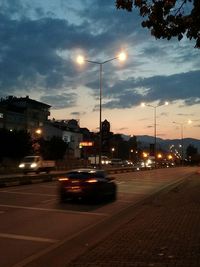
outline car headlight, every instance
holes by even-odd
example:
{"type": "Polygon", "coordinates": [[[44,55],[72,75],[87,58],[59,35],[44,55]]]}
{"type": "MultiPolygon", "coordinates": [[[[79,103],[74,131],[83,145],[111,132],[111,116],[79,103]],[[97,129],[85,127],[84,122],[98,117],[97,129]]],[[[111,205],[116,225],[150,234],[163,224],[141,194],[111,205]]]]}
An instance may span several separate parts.
{"type": "Polygon", "coordinates": [[[25,166],[24,162],[23,164],[22,162],[19,166],[19,168],[24,168],[25,166]]]}
{"type": "Polygon", "coordinates": [[[33,168],[37,167],[37,163],[33,163],[29,166],[32,168],[33,168]]]}

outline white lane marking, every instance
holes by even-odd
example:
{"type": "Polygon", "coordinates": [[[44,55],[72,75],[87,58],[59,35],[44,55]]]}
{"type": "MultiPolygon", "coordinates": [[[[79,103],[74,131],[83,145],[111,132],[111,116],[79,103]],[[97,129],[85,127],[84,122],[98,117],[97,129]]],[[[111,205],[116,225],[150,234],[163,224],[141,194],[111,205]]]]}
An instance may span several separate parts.
{"type": "Polygon", "coordinates": [[[24,192],[9,191],[7,190],[1,190],[0,192],[5,193],[14,194],[29,195],[34,195],[43,196],[56,197],[57,195],[56,194],[52,194],[38,193],[24,192]]]}
{"type": "Polygon", "coordinates": [[[46,238],[37,237],[29,236],[22,235],[10,234],[0,233],[0,237],[4,238],[13,239],[21,240],[32,241],[40,242],[55,243],[59,241],[59,240],[52,239],[46,238]]]}
{"type": "Polygon", "coordinates": [[[39,211],[52,212],[56,212],[72,214],[83,215],[88,215],[105,216],[110,216],[110,214],[106,213],[87,212],[83,211],[74,211],[70,210],[54,209],[41,208],[31,207],[24,206],[12,205],[8,205],[0,204],[0,207],[13,208],[21,209],[32,210],[39,211]]]}
{"type": "Polygon", "coordinates": [[[39,202],[42,204],[47,204],[55,202],[57,198],[53,198],[55,199],[46,200],[39,202]]]}

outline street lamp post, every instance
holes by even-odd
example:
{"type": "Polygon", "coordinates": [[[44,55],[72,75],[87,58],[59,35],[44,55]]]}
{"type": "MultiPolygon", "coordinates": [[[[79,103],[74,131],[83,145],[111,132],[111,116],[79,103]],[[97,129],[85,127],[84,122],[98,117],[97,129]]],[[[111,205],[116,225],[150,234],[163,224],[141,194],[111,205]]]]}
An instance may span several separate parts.
{"type": "MultiPolygon", "coordinates": [[[[180,134],[181,138],[181,164],[183,167],[184,163],[184,144],[183,129],[184,123],[181,123],[173,121],[173,123],[178,125],[180,126],[180,130],[181,136],[180,134]]],[[[193,122],[190,120],[189,119],[187,123],[190,124],[193,122]]]]}
{"type": "Polygon", "coordinates": [[[155,167],[156,169],[156,165],[157,161],[156,159],[157,147],[157,121],[156,123],[157,115],[157,108],[162,106],[170,104],[167,102],[163,103],[165,104],[153,105],[143,103],[140,105],[144,107],[145,106],[146,106],[150,107],[154,109],[154,153],[155,167]]]}
{"type": "Polygon", "coordinates": [[[82,56],[78,56],[77,59],[78,64],[82,64],[85,62],[86,62],[99,65],[99,90],[100,88],[99,97],[99,168],[101,168],[102,148],[102,73],[103,65],[116,59],[118,59],[121,61],[127,60],[126,59],[126,54],[123,52],[122,52],[117,56],[115,57],[102,62],[88,60],[86,59],[82,56]]]}
{"type": "Polygon", "coordinates": [[[114,156],[115,148],[113,146],[111,149],[112,157],[113,160],[114,156]]]}

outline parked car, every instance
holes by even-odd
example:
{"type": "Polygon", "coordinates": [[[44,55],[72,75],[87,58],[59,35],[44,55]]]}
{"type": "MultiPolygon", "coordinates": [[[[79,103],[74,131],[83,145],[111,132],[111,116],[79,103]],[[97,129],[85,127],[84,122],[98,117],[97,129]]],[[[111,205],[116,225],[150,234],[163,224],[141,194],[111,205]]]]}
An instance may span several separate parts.
{"type": "Polygon", "coordinates": [[[59,184],[59,196],[62,203],[68,199],[73,199],[98,200],[103,200],[108,198],[111,200],[116,200],[117,188],[115,181],[114,183],[114,178],[109,177],[104,170],[98,169],[86,169],[77,169],[69,171],[64,175],[58,178],[59,184]]]}

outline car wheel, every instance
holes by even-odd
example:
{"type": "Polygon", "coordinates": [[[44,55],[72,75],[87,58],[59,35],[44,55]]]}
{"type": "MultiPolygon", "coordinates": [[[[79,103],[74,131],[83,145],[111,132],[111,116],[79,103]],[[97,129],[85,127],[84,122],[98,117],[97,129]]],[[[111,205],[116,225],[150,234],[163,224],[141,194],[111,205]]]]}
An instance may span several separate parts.
{"type": "Polygon", "coordinates": [[[66,196],[64,194],[60,194],[59,201],[60,199],[60,203],[62,203],[66,202],[66,196]]]}
{"type": "Polygon", "coordinates": [[[117,194],[116,190],[111,194],[110,199],[111,201],[115,201],[117,198],[117,194]]]}

